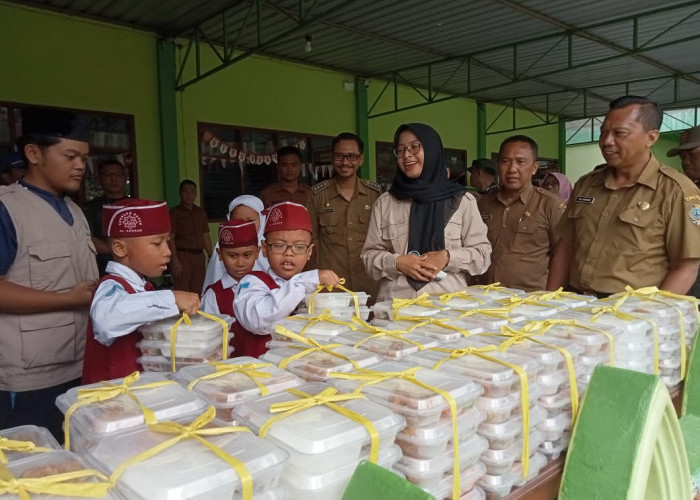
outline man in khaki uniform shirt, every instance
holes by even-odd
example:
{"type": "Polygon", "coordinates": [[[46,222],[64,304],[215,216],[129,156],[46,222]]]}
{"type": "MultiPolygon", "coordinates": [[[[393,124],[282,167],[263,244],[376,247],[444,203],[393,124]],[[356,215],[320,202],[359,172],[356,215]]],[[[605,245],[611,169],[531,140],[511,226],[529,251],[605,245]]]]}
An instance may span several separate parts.
{"type": "Polygon", "coordinates": [[[635,287],[654,286],[677,293],[686,293],[696,279],[700,255],[700,190],[683,174],[661,164],[651,153],[651,148],[658,138],[663,114],[658,103],[644,97],[624,96],[613,101],[601,127],[599,144],[607,165],[582,177],[576,184],[568,207],[557,229],[561,238],[553,257],[548,286],[550,290],[568,283],[571,289],[602,295],[624,291],[626,284],[635,287]]]}
{"type": "Polygon", "coordinates": [[[312,186],[312,192],[306,205],[309,211],[313,227],[314,255],[313,265],[320,269],[330,269],[346,280],[345,286],[354,291],[365,291],[375,300],[378,286],[376,281],[368,277],[360,259],[360,254],[364,244],[371,216],[372,205],[381,193],[380,185],[357,177],[357,172],[364,160],[362,140],[355,134],[346,132],[338,135],[332,142],[334,178],[312,186]]]}
{"type": "Polygon", "coordinates": [[[302,154],[296,147],[290,146],[285,146],[280,148],[277,154],[278,162],[277,166],[278,174],[278,182],[271,184],[263,189],[259,196],[263,203],[266,209],[275,204],[285,201],[289,201],[304,205],[306,202],[310,193],[310,187],[298,181],[301,170],[302,154]]]}
{"type": "Polygon", "coordinates": [[[500,189],[486,193],[477,202],[482,218],[488,229],[487,236],[492,246],[491,265],[487,272],[478,279],[483,284],[499,282],[504,286],[531,291],[544,289],[547,281],[550,257],[557,241],[554,230],[566,206],[554,193],[532,185],[531,179],[539,167],[537,143],[529,137],[517,134],[504,140],[500,147],[498,165],[501,182],[500,189]]]}

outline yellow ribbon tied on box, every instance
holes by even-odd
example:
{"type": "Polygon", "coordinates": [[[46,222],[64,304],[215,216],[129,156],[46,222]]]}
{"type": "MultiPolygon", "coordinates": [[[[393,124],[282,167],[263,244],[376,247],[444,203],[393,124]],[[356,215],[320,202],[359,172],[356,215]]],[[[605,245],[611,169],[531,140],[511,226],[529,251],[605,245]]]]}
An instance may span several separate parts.
{"type": "Polygon", "coordinates": [[[279,364],[279,368],[285,369],[290,362],[294,361],[314,352],[323,352],[332,356],[340,358],[352,364],[356,368],[360,368],[356,361],[333,350],[344,345],[337,343],[323,345],[311,338],[301,336],[279,325],[275,327],[276,333],[287,337],[301,345],[291,344],[285,347],[301,349],[301,352],[283,359],[279,364]]]}
{"type": "Polygon", "coordinates": [[[233,469],[240,478],[242,491],[241,495],[243,500],[253,500],[253,480],[244,463],[205,439],[206,436],[213,436],[241,432],[252,432],[247,427],[237,426],[206,428],[216,415],[215,408],[211,405],[207,411],[198,417],[190,425],[185,425],[175,422],[162,422],[148,425],[149,431],[173,435],[175,436],[127,460],[116,468],[110,477],[110,481],[115,484],[124,472],[131,466],[156,455],[186,439],[194,439],[211,451],[233,469]]]}
{"type": "MultiPolygon", "coordinates": [[[[176,348],[177,332],[179,327],[183,322],[187,325],[191,325],[191,320],[188,314],[183,312],[182,315],[171,328],[170,333],[171,372],[176,372],[176,348]]],[[[222,359],[228,359],[228,348],[229,338],[228,340],[229,329],[228,324],[222,319],[210,314],[204,312],[200,310],[197,314],[218,323],[222,326],[222,359]]]]}
{"type": "Polygon", "coordinates": [[[194,386],[200,382],[234,374],[240,374],[247,377],[257,385],[261,395],[265,396],[269,394],[268,387],[258,380],[262,378],[271,378],[271,373],[260,371],[260,368],[274,366],[269,363],[259,363],[231,364],[212,361],[207,363],[214,367],[215,371],[211,373],[195,379],[189,383],[187,388],[191,391],[194,386]]]}
{"type": "Polygon", "coordinates": [[[578,308],[574,311],[586,311],[592,313],[591,322],[594,323],[604,314],[611,314],[624,321],[628,321],[641,320],[646,322],[651,325],[654,339],[654,374],[659,374],[659,347],[658,332],[656,324],[654,321],[646,317],[625,313],[619,310],[617,306],[613,305],[614,306],[600,306],[588,308],[578,308]]]}
{"type": "Polygon", "coordinates": [[[356,393],[361,393],[367,386],[394,379],[401,379],[440,395],[447,403],[449,407],[452,421],[453,449],[454,458],[453,475],[453,500],[459,499],[461,493],[460,476],[459,449],[459,436],[457,424],[457,409],[456,402],[449,392],[422,382],[416,378],[416,372],[424,368],[419,367],[413,367],[406,370],[395,372],[383,372],[366,369],[358,370],[358,373],[331,373],[329,377],[340,378],[350,380],[356,380],[361,382],[354,391],[356,393]]]}
{"type": "Polygon", "coordinates": [[[0,436],[0,464],[6,464],[8,461],[4,452],[7,451],[30,453],[36,453],[54,451],[50,448],[48,448],[37,446],[34,442],[30,441],[14,440],[0,436]]]}
{"type": "Polygon", "coordinates": [[[400,341],[409,343],[416,346],[420,350],[424,350],[425,346],[419,342],[408,339],[403,336],[404,334],[409,333],[419,326],[417,324],[411,327],[407,330],[391,330],[380,327],[379,326],[371,325],[359,319],[353,318],[358,324],[362,324],[363,330],[359,333],[369,333],[370,335],[355,344],[354,347],[358,347],[367,341],[376,338],[382,337],[384,336],[393,338],[400,341]]]}
{"type": "Polygon", "coordinates": [[[311,295],[309,299],[309,312],[312,316],[314,314],[315,306],[315,298],[317,294],[325,289],[330,292],[335,288],[341,290],[350,294],[352,298],[354,306],[355,312],[355,316],[360,317],[359,302],[358,298],[356,293],[343,286],[346,282],[345,278],[341,278],[338,284],[334,286],[332,285],[318,285],[315,291],[311,295]]]}
{"type": "Polygon", "coordinates": [[[529,391],[527,375],[523,369],[517,365],[489,355],[486,353],[498,351],[496,344],[482,347],[469,347],[456,349],[440,348],[432,348],[431,351],[441,352],[448,354],[444,358],[436,362],[432,367],[435,371],[445,362],[463,357],[472,355],[489,361],[503,365],[511,369],[518,375],[521,389],[521,406],[523,441],[523,445],[521,453],[522,473],[522,477],[527,478],[529,471],[529,391]]]}
{"type": "Polygon", "coordinates": [[[418,306],[443,311],[444,308],[436,305],[430,300],[428,292],[412,299],[406,299],[394,298],[392,302],[393,316],[394,320],[408,319],[408,316],[403,316],[399,314],[399,311],[404,308],[410,306],[418,306]]]}
{"type": "Polygon", "coordinates": [[[510,312],[514,306],[509,307],[483,308],[478,308],[466,311],[459,315],[459,318],[463,318],[476,315],[482,314],[486,316],[490,316],[499,319],[504,319],[511,323],[510,312]]]}
{"type": "Polygon", "coordinates": [[[558,325],[567,326],[572,326],[602,334],[608,339],[609,355],[609,366],[614,366],[614,337],[607,331],[582,324],[575,320],[559,319],[546,319],[548,320],[535,321],[531,321],[525,324],[521,329],[521,331],[529,333],[534,333],[538,335],[544,335],[552,328],[558,325]]]}
{"type": "Polygon", "coordinates": [[[71,497],[100,498],[105,497],[112,486],[107,477],[95,469],[84,469],[80,470],[47,476],[40,478],[14,478],[6,471],[0,470],[0,496],[7,494],[18,495],[20,500],[31,500],[30,494],[50,495],[71,497]],[[96,482],[78,482],[78,480],[94,477],[100,480],[96,482]]]}
{"type": "Polygon", "coordinates": [[[516,307],[523,305],[529,305],[537,307],[550,308],[560,310],[563,308],[560,306],[554,306],[550,304],[545,304],[541,299],[530,297],[524,297],[514,296],[504,299],[500,299],[496,301],[503,304],[511,310],[516,307]]]}
{"type": "Polygon", "coordinates": [[[347,321],[334,318],[331,312],[327,309],[323,309],[319,315],[306,317],[298,316],[291,316],[286,319],[305,321],[308,323],[301,329],[300,335],[304,336],[308,328],[317,323],[322,322],[327,322],[347,326],[353,330],[358,329],[351,321],[347,321]]]}
{"type": "Polygon", "coordinates": [[[484,304],[484,301],[470,294],[465,290],[462,290],[454,292],[442,294],[438,296],[439,303],[445,304],[454,298],[460,298],[469,301],[476,302],[480,304],[484,304]]]}
{"type": "Polygon", "coordinates": [[[520,345],[527,341],[531,341],[548,348],[553,349],[561,353],[565,360],[568,373],[568,379],[570,387],[570,396],[572,408],[572,417],[571,422],[573,428],[578,412],[579,399],[577,383],[573,360],[569,351],[563,347],[545,342],[534,337],[538,333],[522,330],[518,330],[508,326],[504,326],[500,330],[502,335],[508,339],[500,344],[499,349],[505,351],[512,345],[520,345]]]}
{"type": "Polygon", "coordinates": [[[82,406],[112,399],[124,394],[137,403],[143,413],[146,424],[157,422],[154,412],[141,403],[133,393],[135,391],[152,389],[175,383],[173,380],[167,380],[138,385],[134,385],[140,378],[140,372],[134,372],[124,378],[120,384],[116,384],[109,382],[102,382],[99,386],[88,388],[78,390],[77,400],[74,404],[70,406],[65,415],[65,449],[70,449],[70,418],[75,411],[82,406]]]}
{"type": "Polygon", "coordinates": [[[536,300],[545,301],[562,300],[567,298],[576,299],[581,299],[580,295],[573,292],[564,291],[562,287],[561,287],[556,290],[552,291],[538,291],[532,292],[527,296],[536,300]]]}
{"type": "Polygon", "coordinates": [[[364,395],[356,393],[341,394],[334,388],[330,387],[313,396],[297,389],[288,389],[287,392],[301,399],[270,404],[269,412],[275,414],[262,425],[259,432],[259,436],[264,438],[274,424],[283,419],[308,409],[318,406],[325,406],[350,419],[364,426],[370,437],[370,461],[376,463],[378,458],[379,436],[377,431],[372,422],[362,415],[335,403],[358,399],[365,399],[364,395]]]}
{"type": "Polygon", "coordinates": [[[496,282],[488,285],[474,285],[469,287],[472,289],[479,289],[483,290],[482,296],[487,296],[489,292],[493,291],[497,291],[502,292],[508,294],[512,296],[518,296],[518,294],[506,288],[507,287],[500,286],[500,282],[496,282]]]}
{"type": "Polygon", "coordinates": [[[450,319],[427,317],[412,317],[410,318],[403,318],[417,323],[414,329],[427,325],[432,325],[451,330],[458,332],[463,336],[468,337],[473,334],[467,329],[457,327],[448,323],[450,319]]]}
{"type": "Polygon", "coordinates": [[[698,298],[676,294],[668,291],[658,289],[657,287],[644,287],[636,290],[627,285],[624,292],[620,294],[616,294],[604,300],[616,299],[615,307],[620,307],[629,297],[634,297],[644,301],[649,301],[659,303],[673,308],[677,313],[679,318],[681,350],[680,348],[681,365],[680,370],[681,370],[680,379],[684,381],[685,377],[687,359],[686,346],[686,331],[683,313],[679,308],[657,299],[659,297],[672,298],[686,301],[691,303],[695,310],[699,325],[700,323],[700,311],[698,311],[698,298]]]}

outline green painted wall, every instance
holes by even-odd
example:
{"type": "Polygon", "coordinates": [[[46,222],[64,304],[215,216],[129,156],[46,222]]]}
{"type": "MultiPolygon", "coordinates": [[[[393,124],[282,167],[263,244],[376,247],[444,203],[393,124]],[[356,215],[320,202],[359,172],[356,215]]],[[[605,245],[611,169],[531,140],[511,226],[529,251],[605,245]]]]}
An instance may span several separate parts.
{"type": "Polygon", "coordinates": [[[140,196],[158,198],[162,196],[162,172],[158,133],[159,129],[157,103],[155,37],[136,31],[13,5],[0,1],[0,66],[2,73],[0,80],[0,100],[36,104],[133,114],[135,118],[139,192],[140,196]]]}

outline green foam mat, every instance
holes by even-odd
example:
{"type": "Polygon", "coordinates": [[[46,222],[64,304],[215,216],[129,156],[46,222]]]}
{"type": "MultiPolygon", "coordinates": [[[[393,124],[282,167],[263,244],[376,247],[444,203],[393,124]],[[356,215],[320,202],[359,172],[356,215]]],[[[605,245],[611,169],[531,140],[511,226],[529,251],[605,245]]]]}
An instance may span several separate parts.
{"type": "Polygon", "coordinates": [[[371,462],[363,461],[357,467],[343,496],[343,500],[435,500],[433,496],[391,472],[371,462]]]}

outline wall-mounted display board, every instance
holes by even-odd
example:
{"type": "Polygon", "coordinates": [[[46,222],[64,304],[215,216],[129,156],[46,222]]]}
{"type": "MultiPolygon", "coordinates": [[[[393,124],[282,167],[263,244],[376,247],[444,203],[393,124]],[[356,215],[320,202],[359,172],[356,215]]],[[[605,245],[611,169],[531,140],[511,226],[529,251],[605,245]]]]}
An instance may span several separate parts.
{"type": "Polygon", "coordinates": [[[330,178],[332,174],[331,155],[332,137],[301,133],[251,128],[198,122],[199,147],[200,197],[201,203],[211,221],[218,221],[225,218],[229,202],[234,198],[242,194],[258,195],[268,185],[277,181],[277,151],[284,146],[294,146],[300,150],[302,157],[302,168],[299,181],[309,186],[330,178]]]}
{"type": "MultiPolygon", "coordinates": [[[[101,195],[102,191],[99,182],[97,168],[100,162],[109,159],[114,159],[125,165],[127,172],[126,194],[130,196],[137,196],[137,169],[135,149],[134,119],[132,115],[68,109],[76,114],[87,116],[90,121],[90,153],[81,191],[74,196],[77,202],[81,204],[101,195]]],[[[22,134],[21,110],[30,107],[36,107],[27,104],[0,102],[0,158],[15,148],[17,140],[22,134]]]]}
{"type": "MultiPolygon", "coordinates": [[[[377,141],[375,144],[376,168],[376,182],[380,184],[385,192],[389,188],[393,180],[397,167],[396,158],[393,152],[393,143],[377,141]]],[[[446,165],[450,170],[450,178],[454,179],[463,184],[466,182],[465,176],[461,175],[466,171],[467,157],[467,150],[458,149],[444,148],[446,165]]]]}

